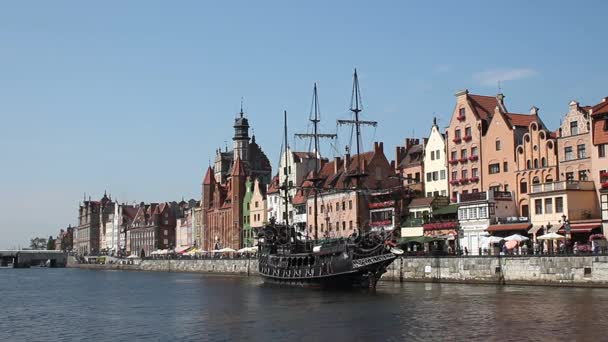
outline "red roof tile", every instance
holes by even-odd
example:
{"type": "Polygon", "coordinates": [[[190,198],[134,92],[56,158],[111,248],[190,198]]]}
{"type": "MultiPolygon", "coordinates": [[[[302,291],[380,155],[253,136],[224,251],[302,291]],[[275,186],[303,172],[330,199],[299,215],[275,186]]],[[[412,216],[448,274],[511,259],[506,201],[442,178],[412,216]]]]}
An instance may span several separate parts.
{"type": "Polygon", "coordinates": [[[591,108],[592,112],[591,116],[601,115],[604,114],[608,114],[608,97],[601,100],[603,101],[599,103],[591,108]]]}
{"type": "Polygon", "coordinates": [[[213,175],[213,169],[209,166],[206,172],[203,182],[204,185],[208,185],[213,183],[214,181],[215,183],[215,179],[213,175]]]}
{"type": "Polygon", "coordinates": [[[232,176],[244,176],[246,175],[243,165],[239,156],[237,156],[232,167],[232,176]]]}
{"type": "Polygon", "coordinates": [[[505,114],[509,120],[510,124],[514,126],[525,127],[529,127],[530,123],[538,121],[538,117],[537,115],[525,114],[507,113],[505,114]]]}
{"type": "Polygon", "coordinates": [[[475,112],[480,119],[485,120],[493,115],[495,107],[499,106],[497,98],[493,96],[488,96],[469,94],[468,97],[470,101],[472,107],[475,112]]]}

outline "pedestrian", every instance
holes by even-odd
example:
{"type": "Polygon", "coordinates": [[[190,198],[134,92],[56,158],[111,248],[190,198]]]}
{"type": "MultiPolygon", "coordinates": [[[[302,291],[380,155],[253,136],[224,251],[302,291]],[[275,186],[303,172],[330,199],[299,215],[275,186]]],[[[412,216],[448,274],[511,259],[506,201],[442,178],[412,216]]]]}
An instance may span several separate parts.
{"type": "Polygon", "coordinates": [[[467,247],[465,245],[464,249],[465,253],[465,256],[468,256],[469,252],[467,247]]]}

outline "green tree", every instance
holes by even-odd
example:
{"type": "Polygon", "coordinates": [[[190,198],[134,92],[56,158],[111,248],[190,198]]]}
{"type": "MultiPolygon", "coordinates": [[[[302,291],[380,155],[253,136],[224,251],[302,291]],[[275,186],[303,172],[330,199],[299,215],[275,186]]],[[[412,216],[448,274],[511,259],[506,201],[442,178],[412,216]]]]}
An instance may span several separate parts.
{"type": "Polygon", "coordinates": [[[46,248],[48,250],[55,250],[55,239],[51,236],[50,235],[47,241],[46,248]]]}
{"type": "Polygon", "coordinates": [[[34,250],[41,250],[45,248],[46,248],[47,240],[44,238],[35,237],[35,238],[30,239],[30,245],[29,247],[34,250]]]}

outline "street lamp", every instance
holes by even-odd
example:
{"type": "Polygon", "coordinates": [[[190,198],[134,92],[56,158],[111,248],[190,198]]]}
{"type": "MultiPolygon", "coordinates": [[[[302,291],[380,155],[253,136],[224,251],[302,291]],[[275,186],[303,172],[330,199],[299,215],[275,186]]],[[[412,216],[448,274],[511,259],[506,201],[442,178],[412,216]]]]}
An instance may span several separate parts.
{"type": "Polygon", "coordinates": [[[570,223],[565,214],[562,215],[562,216],[564,231],[565,229],[566,243],[566,247],[569,248],[570,244],[571,234],[570,236],[571,230],[570,223]]]}

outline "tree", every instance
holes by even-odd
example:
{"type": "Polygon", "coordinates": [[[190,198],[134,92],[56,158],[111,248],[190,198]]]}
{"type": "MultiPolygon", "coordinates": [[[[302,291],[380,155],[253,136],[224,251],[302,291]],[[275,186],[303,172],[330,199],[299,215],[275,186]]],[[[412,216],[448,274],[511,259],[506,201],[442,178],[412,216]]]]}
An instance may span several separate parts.
{"type": "Polygon", "coordinates": [[[35,237],[35,238],[30,239],[30,248],[34,250],[40,250],[45,249],[47,244],[47,240],[44,238],[35,237]]]}
{"type": "Polygon", "coordinates": [[[51,236],[50,235],[47,241],[46,248],[48,250],[55,250],[55,239],[51,236]]]}

